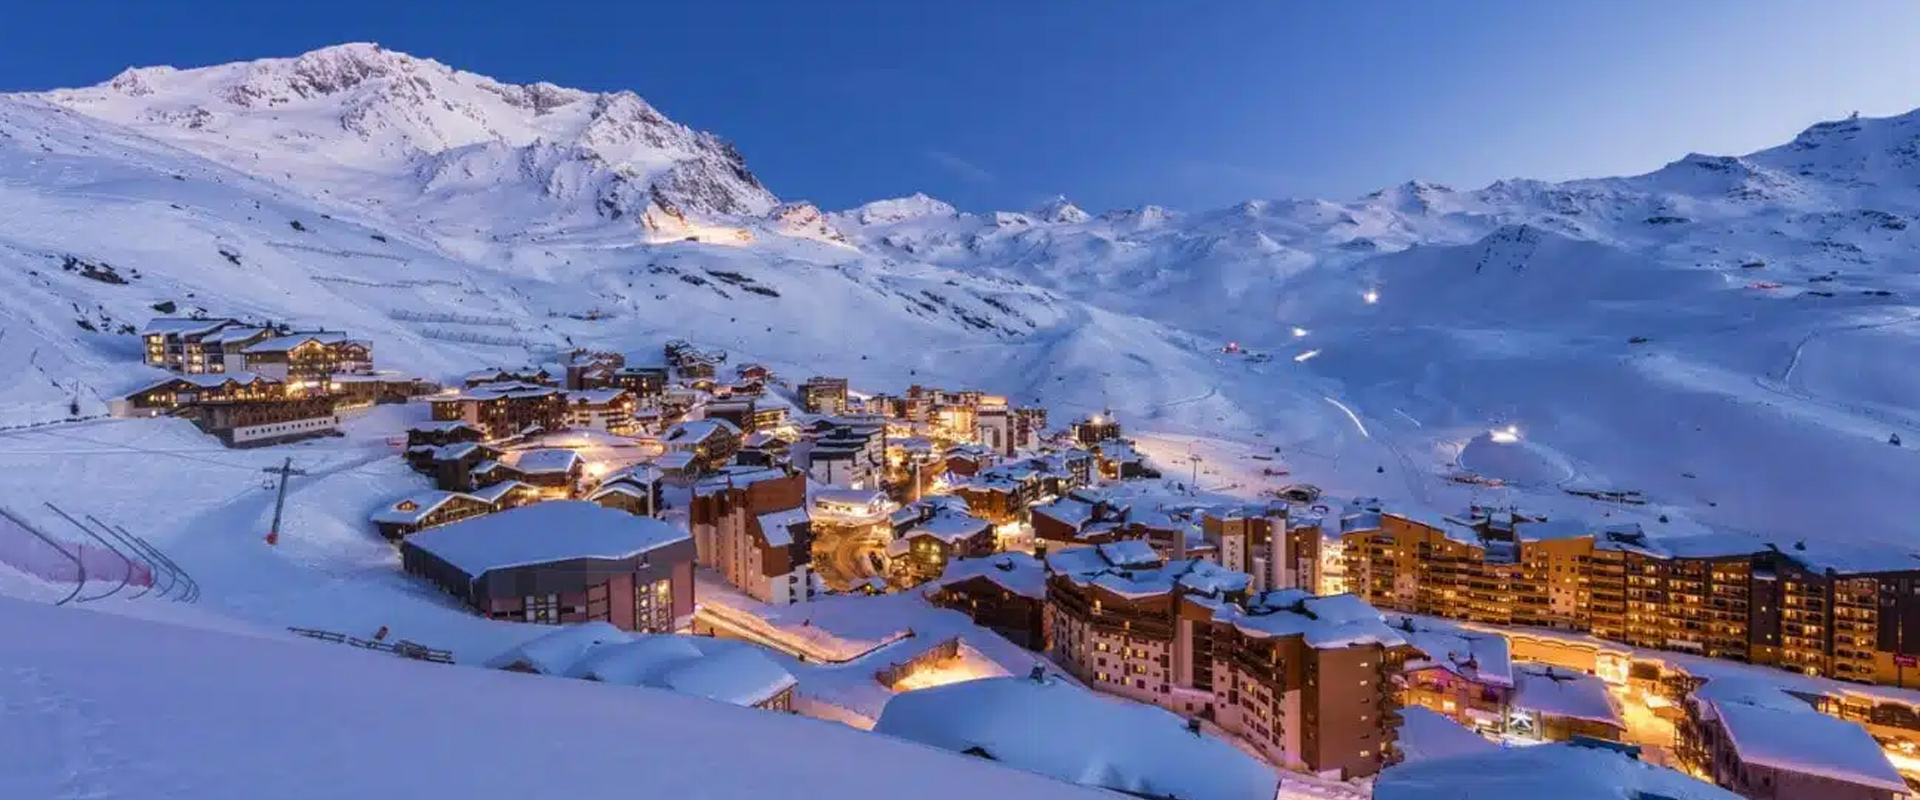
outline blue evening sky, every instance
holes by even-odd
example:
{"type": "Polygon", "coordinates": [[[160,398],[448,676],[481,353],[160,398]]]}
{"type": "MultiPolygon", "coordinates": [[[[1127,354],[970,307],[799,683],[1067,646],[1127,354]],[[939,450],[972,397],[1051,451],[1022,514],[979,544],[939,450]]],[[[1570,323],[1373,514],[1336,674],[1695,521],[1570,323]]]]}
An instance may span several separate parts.
{"type": "Polygon", "coordinates": [[[97,84],[127,65],[194,65],[297,53],[342,41],[370,41],[511,82],[545,81],[595,90],[634,89],[675,119],[734,140],[775,193],[835,208],[920,190],[972,209],[1026,207],[1061,192],[1093,211],[1148,203],[1198,209],[1253,197],[1352,196],[1415,177],[1470,188],[1504,177],[1571,178],[1647,171],[1690,152],[1740,153],[1783,142],[1811,122],[1849,114],[1886,115],[1920,107],[1920,3],[1898,0],[1424,0],[686,0],[491,2],[487,0],[164,0],[13,0],[0,11],[0,91],[97,84]]]}

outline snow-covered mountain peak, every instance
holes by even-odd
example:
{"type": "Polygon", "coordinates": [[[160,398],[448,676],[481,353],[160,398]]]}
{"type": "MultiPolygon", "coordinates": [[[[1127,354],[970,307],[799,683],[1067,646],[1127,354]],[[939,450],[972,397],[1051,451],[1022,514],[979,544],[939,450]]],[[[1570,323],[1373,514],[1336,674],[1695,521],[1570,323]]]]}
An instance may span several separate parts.
{"type": "Polygon", "coordinates": [[[1091,215],[1074,204],[1063,195],[1057,195],[1031,210],[1031,216],[1044,222],[1058,224],[1076,224],[1085,222],[1091,219],[1091,215]]]}
{"type": "Polygon", "coordinates": [[[667,217],[763,216],[778,203],[750,172],[738,151],[718,137],[674,123],[632,91],[599,94],[542,83],[515,86],[367,42],[328,47],[301,55],[189,69],[151,67],[131,69],[98,86],[44,93],[40,99],[162,139],[235,168],[362,203],[363,209],[446,234],[449,228],[500,237],[613,223],[629,225],[667,217]]]}
{"type": "Polygon", "coordinates": [[[873,201],[851,210],[848,214],[860,225],[880,225],[920,218],[951,218],[960,215],[954,206],[920,192],[904,197],[873,201]]]}

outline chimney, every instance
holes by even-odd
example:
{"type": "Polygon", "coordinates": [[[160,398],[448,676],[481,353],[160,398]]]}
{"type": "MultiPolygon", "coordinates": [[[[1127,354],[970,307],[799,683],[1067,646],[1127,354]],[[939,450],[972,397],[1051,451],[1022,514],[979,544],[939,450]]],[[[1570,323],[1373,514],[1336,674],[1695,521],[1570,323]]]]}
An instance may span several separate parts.
{"type": "Polygon", "coordinates": [[[1045,670],[1044,666],[1036,664],[1030,670],[1029,679],[1037,683],[1045,683],[1045,670]]]}
{"type": "Polygon", "coordinates": [[[1187,718],[1186,727],[1187,731],[1198,737],[1202,732],[1201,720],[1197,717],[1187,718]]]}
{"type": "Polygon", "coordinates": [[[1175,523],[1172,527],[1173,533],[1173,540],[1171,544],[1172,560],[1177,562],[1187,560],[1187,532],[1184,526],[1175,523]]]}

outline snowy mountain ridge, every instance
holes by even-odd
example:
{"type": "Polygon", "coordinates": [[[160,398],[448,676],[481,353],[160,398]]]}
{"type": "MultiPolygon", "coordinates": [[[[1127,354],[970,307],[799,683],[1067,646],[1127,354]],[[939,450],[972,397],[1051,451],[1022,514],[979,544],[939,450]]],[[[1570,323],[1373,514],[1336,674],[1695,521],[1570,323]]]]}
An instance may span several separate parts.
{"type": "Polygon", "coordinates": [[[450,226],[504,184],[536,193],[550,204],[537,215],[520,208],[490,220],[495,233],[515,232],[520,218],[550,226],[576,226],[602,220],[635,220],[657,228],[684,214],[762,216],[777,204],[733,147],[715,136],[671,122],[633,92],[598,94],[546,84],[511,85],[371,44],[357,43],[324,48],[298,56],[183,70],[170,67],[133,68],[96,87],[45,93],[46,100],[153,136],[284,183],[350,197],[364,196],[392,209],[397,220],[415,216],[437,226],[450,226]],[[455,205],[462,214],[436,214],[434,206],[455,205]]]}
{"type": "MultiPolygon", "coordinates": [[[[1450,510],[1486,493],[1446,482],[1465,443],[1495,424],[1517,423],[1581,484],[1642,489],[1678,517],[1749,531],[1846,527],[1884,538],[1920,506],[1887,482],[1920,478],[1912,450],[1886,446],[1892,433],[1920,442],[1920,377],[1894,366],[1920,358],[1920,278],[1911,267],[1920,251],[1920,114],[1816,124],[1786,145],[1742,156],[1688,155],[1645,175],[1553,183],[1513,179],[1466,191],[1414,180],[1350,200],[1273,199],[1192,212],[1149,206],[1090,214],[1061,196],[1026,211],[967,212],[922,193],[832,212],[775,197],[720,138],[673,123],[632,93],[596,94],[541,84],[517,86],[358,43],[299,56],[193,69],[140,68],[96,87],[0,97],[0,308],[14,383],[0,393],[30,417],[61,414],[76,393],[91,404],[139,376],[131,328],[166,307],[347,327],[376,341],[381,365],[440,377],[489,362],[520,363],[579,345],[642,351],[679,336],[739,352],[788,372],[840,374],[880,392],[914,382],[977,386],[1069,412],[1111,408],[1146,429],[1269,442],[1305,474],[1337,491],[1383,495],[1450,510]],[[1223,356],[1228,340],[1261,357],[1223,356]],[[1830,509],[1780,498],[1819,495],[1830,509]]],[[[1560,485],[1505,488],[1513,502],[1554,503],[1560,485]]],[[[1581,506],[1568,513],[1617,517],[1624,509],[1581,506]]]]}

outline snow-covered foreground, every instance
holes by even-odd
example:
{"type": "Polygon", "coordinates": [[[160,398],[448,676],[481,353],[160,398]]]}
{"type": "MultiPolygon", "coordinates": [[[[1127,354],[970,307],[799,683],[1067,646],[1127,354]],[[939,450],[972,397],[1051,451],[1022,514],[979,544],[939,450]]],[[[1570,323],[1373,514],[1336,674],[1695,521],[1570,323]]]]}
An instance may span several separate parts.
{"type": "Polygon", "coordinates": [[[1069,798],[1106,796],[991,763],[827,723],[652,690],[421,663],[321,643],[271,640],[0,598],[0,772],[0,798],[119,798],[186,797],[208,800],[455,796],[477,798],[681,796],[711,798],[832,795],[869,782],[908,787],[923,797],[1069,798]]]}

